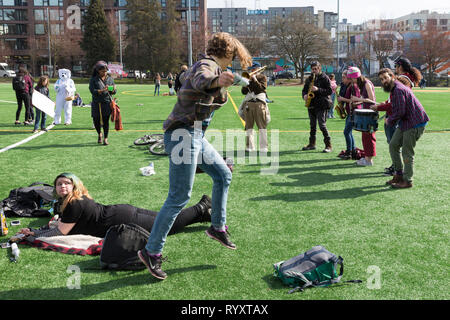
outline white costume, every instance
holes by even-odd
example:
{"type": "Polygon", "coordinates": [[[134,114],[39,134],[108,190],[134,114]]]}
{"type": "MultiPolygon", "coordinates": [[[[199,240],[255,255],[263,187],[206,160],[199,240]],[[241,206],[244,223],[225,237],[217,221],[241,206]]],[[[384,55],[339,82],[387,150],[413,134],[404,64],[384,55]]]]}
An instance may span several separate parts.
{"type": "Polygon", "coordinates": [[[72,110],[72,100],[67,101],[66,98],[74,96],[76,90],[74,82],[71,78],[71,71],[67,69],[59,69],[59,78],[56,82],[54,87],[56,92],[56,104],[54,122],[56,124],[61,124],[61,115],[63,108],[64,110],[65,124],[71,124],[72,110]]]}

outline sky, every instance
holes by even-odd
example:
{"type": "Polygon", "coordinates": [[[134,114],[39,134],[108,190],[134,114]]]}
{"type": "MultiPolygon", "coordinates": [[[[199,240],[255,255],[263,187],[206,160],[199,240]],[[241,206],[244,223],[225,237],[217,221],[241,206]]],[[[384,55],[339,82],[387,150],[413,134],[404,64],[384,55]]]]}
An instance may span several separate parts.
{"type": "MultiPolygon", "coordinates": [[[[340,22],[343,18],[347,18],[347,22],[354,24],[358,24],[371,19],[387,19],[400,17],[413,12],[418,12],[422,10],[427,10],[450,14],[450,1],[446,0],[367,0],[339,0],[340,11],[339,9],[340,22]]],[[[234,8],[246,8],[251,10],[255,10],[255,4],[259,4],[257,9],[266,9],[269,7],[293,7],[314,6],[314,13],[320,10],[337,12],[337,6],[338,0],[243,0],[207,0],[207,8],[222,8],[231,7],[232,2],[234,8]]]]}

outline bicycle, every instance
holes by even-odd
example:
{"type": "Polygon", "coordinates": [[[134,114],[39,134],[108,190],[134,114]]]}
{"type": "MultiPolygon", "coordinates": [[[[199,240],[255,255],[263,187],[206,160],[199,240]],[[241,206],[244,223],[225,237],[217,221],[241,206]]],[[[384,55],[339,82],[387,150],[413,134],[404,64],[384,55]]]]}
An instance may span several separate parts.
{"type": "Polygon", "coordinates": [[[134,140],[134,145],[141,146],[146,145],[150,145],[149,147],[149,151],[150,153],[155,155],[164,156],[169,155],[165,152],[164,141],[164,135],[162,134],[151,134],[149,135],[145,135],[141,137],[134,140]]]}

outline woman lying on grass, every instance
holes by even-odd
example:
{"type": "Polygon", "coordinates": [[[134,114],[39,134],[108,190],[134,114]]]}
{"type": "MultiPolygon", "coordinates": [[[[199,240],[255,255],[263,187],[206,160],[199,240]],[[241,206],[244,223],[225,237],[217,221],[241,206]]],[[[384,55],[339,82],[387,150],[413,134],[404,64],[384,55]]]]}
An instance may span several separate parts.
{"type": "MultiPolygon", "coordinates": [[[[71,173],[62,173],[55,178],[54,185],[55,191],[58,198],[59,208],[58,213],[61,219],[58,219],[56,227],[50,229],[46,226],[39,229],[34,229],[24,228],[19,231],[27,236],[31,235],[35,237],[45,237],[66,235],[81,234],[89,235],[99,237],[105,237],[107,231],[111,226],[121,224],[133,223],[142,227],[150,232],[157,214],[157,212],[132,206],[128,204],[104,205],[95,202],[89,194],[86,188],[78,177],[71,173]]],[[[179,232],[186,226],[195,223],[211,221],[211,200],[207,195],[203,195],[200,201],[194,206],[182,210],[180,214],[176,219],[169,234],[173,234],[179,232]]]]}

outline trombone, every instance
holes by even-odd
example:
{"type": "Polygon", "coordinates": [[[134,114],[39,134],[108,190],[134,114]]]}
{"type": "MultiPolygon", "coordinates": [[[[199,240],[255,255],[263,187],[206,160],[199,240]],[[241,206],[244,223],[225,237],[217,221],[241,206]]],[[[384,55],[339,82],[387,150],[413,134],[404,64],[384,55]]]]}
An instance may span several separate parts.
{"type": "Polygon", "coordinates": [[[261,67],[249,73],[250,72],[245,71],[242,73],[242,77],[247,78],[245,79],[249,79],[254,75],[256,75],[264,71],[267,67],[268,66],[264,66],[262,67],[261,67]]]}

